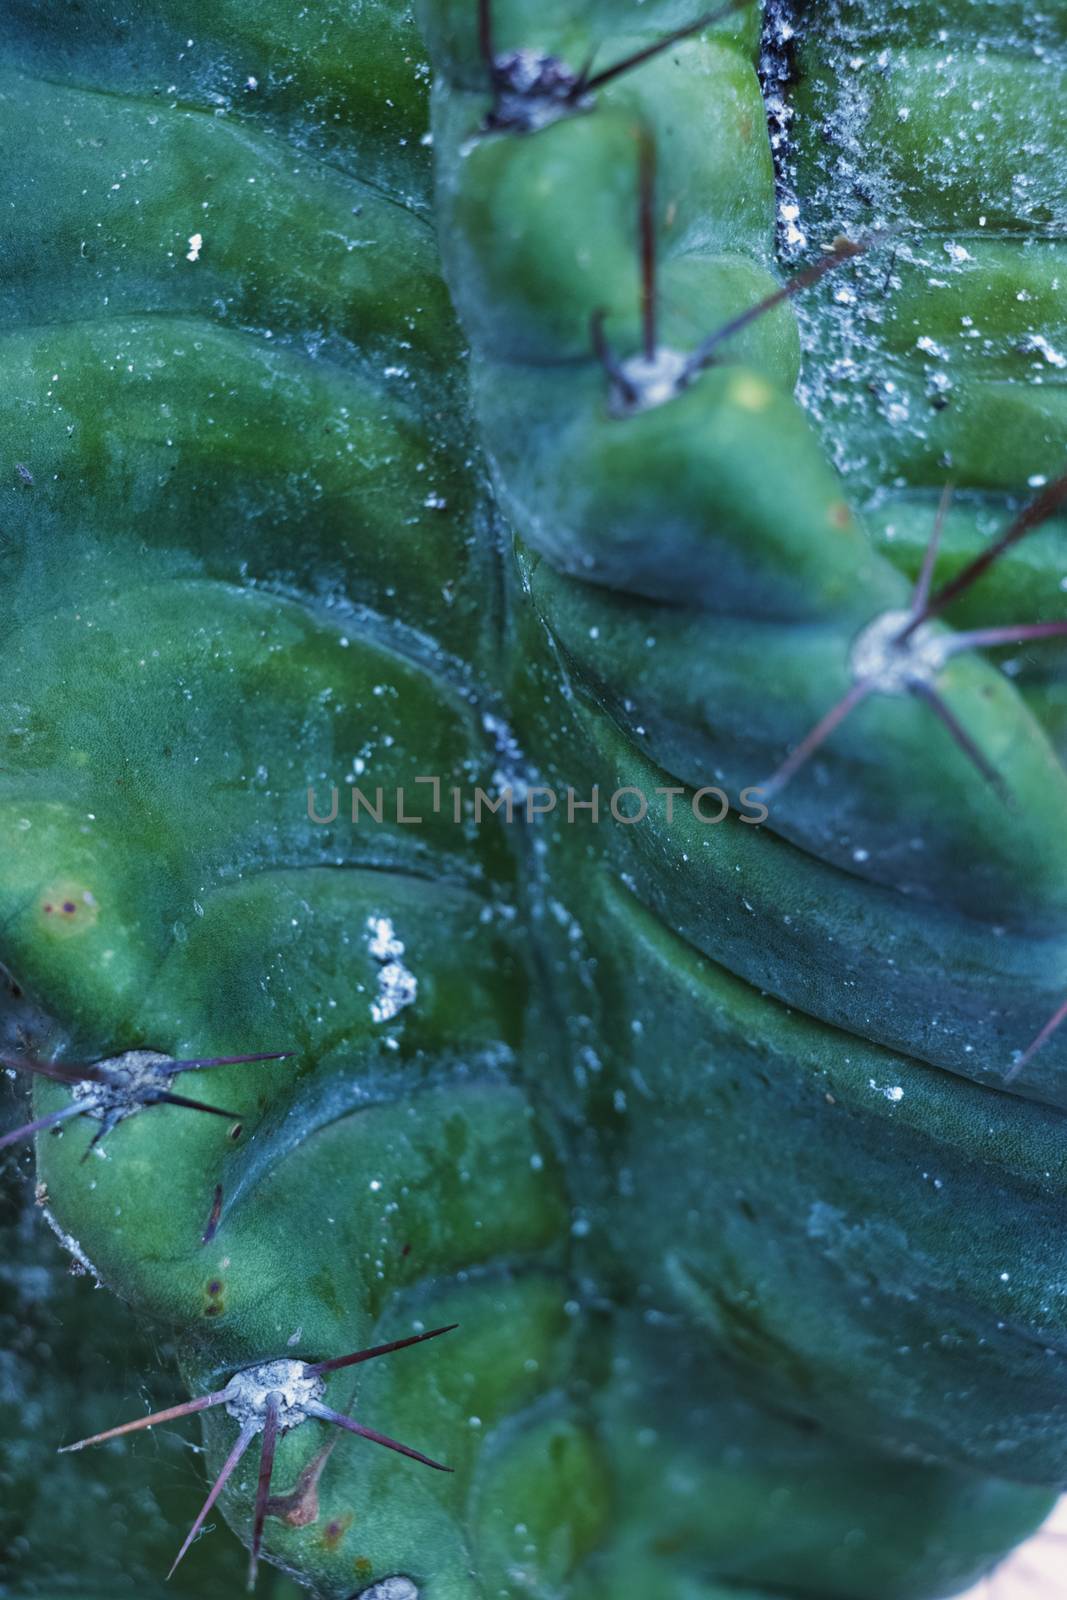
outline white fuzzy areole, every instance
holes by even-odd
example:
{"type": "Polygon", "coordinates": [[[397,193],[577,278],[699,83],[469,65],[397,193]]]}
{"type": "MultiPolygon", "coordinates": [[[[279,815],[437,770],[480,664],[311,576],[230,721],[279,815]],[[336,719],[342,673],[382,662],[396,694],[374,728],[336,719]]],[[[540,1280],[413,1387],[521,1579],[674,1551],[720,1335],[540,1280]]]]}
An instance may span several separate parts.
{"type": "Polygon", "coordinates": [[[134,1050],[96,1064],[104,1076],[103,1080],[86,1079],[71,1086],[72,1099],[89,1101],[85,1108],[85,1115],[114,1124],[141,1109],[147,1091],[169,1091],[176,1075],[174,1058],[158,1052],[134,1050]]]}
{"type": "Polygon", "coordinates": [[[617,415],[628,416],[663,405],[676,397],[688,383],[688,357],[670,347],[660,346],[651,361],[644,354],[628,358],[620,364],[620,371],[632,391],[632,398],[615,387],[612,405],[617,415]]]}
{"type": "Polygon", "coordinates": [[[397,1575],[385,1578],[374,1583],[371,1587],[360,1592],[353,1600],[419,1600],[419,1589],[409,1577],[397,1575]]]}
{"type": "Polygon", "coordinates": [[[308,1404],[321,1401],[326,1386],[321,1375],[309,1373],[305,1363],[298,1360],[280,1359],[240,1371],[232,1377],[224,1392],[226,1410],[243,1428],[252,1427],[259,1433],[265,1427],[267,1402],[273,1392],[280,1396],[278,1427],[280,1432],[288,1431],[309,1419],[308,1404]]]}
{"type": "Polygon", "coordinates": [[[946,646],[952,637],[938,632],[934,623],[923,623],[902,641],[899,636],[913,619],[910,611],[890,611],[879,616],[859,634],[853,644],[850,656],[850,667],[855,683],[870,685],[877,693],[887,695],[904,695],[918,686],[933,686],[947,659],[946,646]]]}

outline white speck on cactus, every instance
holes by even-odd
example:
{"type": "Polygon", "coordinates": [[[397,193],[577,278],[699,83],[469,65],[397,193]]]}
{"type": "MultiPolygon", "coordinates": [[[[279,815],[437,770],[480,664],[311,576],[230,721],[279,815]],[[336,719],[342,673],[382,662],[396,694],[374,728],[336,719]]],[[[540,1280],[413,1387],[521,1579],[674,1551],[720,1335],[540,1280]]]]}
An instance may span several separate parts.
{"type": "Polygon", "coordinates": [[[417,998],[418,986],[417,979],[403,963],[404,944],[396,935],[391,919],[384,916],[370,916],[367,921],[370,955],[381,964],[378,976],[378,993],[370,1008],[372,1019],[378,1023],[389,1021],[417,998]]]}
{"type": "Polygon", "coordinates": [[[881,1086],[873,1079],[869,1079],[869,1085],[872,1090],[883,1095],[890,1103],[898,1103],[904,1098],[904,1089],[900,1086],[881,1086]]]}

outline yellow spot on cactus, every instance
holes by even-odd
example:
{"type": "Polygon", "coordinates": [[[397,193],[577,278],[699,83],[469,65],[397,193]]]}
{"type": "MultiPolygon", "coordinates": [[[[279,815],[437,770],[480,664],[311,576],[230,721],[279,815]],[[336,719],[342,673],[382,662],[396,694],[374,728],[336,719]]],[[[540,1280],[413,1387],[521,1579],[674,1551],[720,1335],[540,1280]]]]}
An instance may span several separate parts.
{"type": "Polygon", "coordinates": [[[365,1556],[359,1556],[354,1563],[354,1569],[357,1575],[362,1578],[369,1576],[373,1569],[373,1564],[370,1559],[365,1556]]]}
{"type": "Polygon", "coordinates": [[[767,408],[773,398],[773,391],[769,385],[753,374],[739,374],[731,384],[729,391],[729,399],[741,409],[752,412],[759,412],[767,408]]]}
{"type": "Polygon", "coordinates": [[[65,938],[82,933],[95,926],[99,915],[99,907],[94,895],[84,884],[68,880],[59,880],[47,888],[40,896],[37,909],[40,923],[47,932],[56,937],[65,938]]]}
{"type": "Polygon", "coordinates": [[[843,501],[835,501],[829,506],[828,519],[832,527],[840,529],[849,529],[852,524],[852,514],[848,505],[843,501]]]}

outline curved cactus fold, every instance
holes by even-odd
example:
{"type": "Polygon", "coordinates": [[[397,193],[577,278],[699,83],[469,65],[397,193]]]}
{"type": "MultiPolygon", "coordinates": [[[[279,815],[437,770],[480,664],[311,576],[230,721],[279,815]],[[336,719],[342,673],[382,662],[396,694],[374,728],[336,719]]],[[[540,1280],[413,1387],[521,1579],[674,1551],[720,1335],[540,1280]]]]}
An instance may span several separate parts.
{"type": "Polygon", "coordinates": [[[1067,706],[1062,687],[1067,460],[1062,12],[982,0],[751,1],[702,12],[673,0],[431,0],[289,7],[276,0],[145,0],[135,14],[11,0],[0,94],[6,227],[0,247],[2,697],[0,954],[7,980],[0,1058],[34,1093],[0,1147],[35,1134],[39,1201],[66,1249],[173,1351],[188,1393],[89,1418],[76,1450],[195,1415],[208,1476],[164,1559],[211,1574],[215,1505],[251,1552],[325,1598],[376,1600],[931,1600],[963,1590],[1040,1523],[1067,1477],[1067,1310],[1061,1294],[1067,1044],[1067,706]]]}

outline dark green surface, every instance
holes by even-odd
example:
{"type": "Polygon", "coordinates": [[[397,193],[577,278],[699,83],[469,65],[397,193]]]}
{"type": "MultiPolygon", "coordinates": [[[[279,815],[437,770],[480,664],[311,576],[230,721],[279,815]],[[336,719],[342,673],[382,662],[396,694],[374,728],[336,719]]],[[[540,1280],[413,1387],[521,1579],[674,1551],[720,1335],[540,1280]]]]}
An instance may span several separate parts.
{"type": "MultiPolygon", "coordinates": [[[[1067,984],[1066,720],[1051,647],[1013,676],[974,656],[955,661],[941,685],[1017,796],[1009,813],[920,706],[873,701],[775,804],[767,824],[694,822],[690,791],[759,783],[846,684],[849,643],[868,618],[905,602],[951,451],[961,490],[940,572],[961,564],[1063,454],[1055,364],[1019,341],[1060,338],[1055,239],[1064,160],[1053,109],[1033,152],[1021,106],[1063,81],[1062,31],[958,0],[948,78],[956,139],[994,146],[946,199],[926,6],[805,7],[795,173],[811,245],[908,215],[908,241],[818,285],[800,321],[783,309],[723,346],[722,363],[660,409],[614,417],[588,339],[594,310],[623,356],[637,340],[636,161],[642,133],[657,146],[664,340],[686,349],[781,277],[753,10],[611,87],[596,108],[527,137],[474,138],[488,102],[467,0],[425,0],[425,43],[402,5],[26,5],[8,0],[0,138],[23,157],[4,166],[0,278],[0,698],[0,957],[36,1006],[13,1016],[11,1043],[79,1060],[150,1047],[177,1056],[291,1049],[294,1060],[200,1074],[177,1085],[238,1113],[243,1127],[167,1107],[130,1118],[85,1165],[90,1122],[40,1140],[36,1163],[56,1221],[121,1298],[20,1266],[16,1342],[48,1345],[13,1382],[15,1600],[156,1591],[202,1490],[198,1422],[56,1462],[51,1446],[173,1400],[173,1359],[195,1395],[268,1357],[318,1359],[455,1320],[448,1339],[330,1378],[330,1403],[456,1467],[446,1478],[351,1438],[337,1439],[306,1526],[267,1519],[266,1552],[331,1600],[405,1573],[425,1600],[934,1600],[964,1588],[1037,1525],[1067,1477],[1067,1331],[1063,1300],[1065,1033],[1009,1096],[1002,1078],[1067,984]],[[448,789],[521,785],[677,787],[675,821],[526,824],[429,814],[428,774],[448,789]],[[865,210],[831,128],[851,67],[888,26],[896,56],[850,138],[876,192],[865,210]],[[949,346],[960,400],[934,412],[916,328],[949,346]],[[945,252],[963,208],[989,205],[973,264],[945,252]],[[383,825],[345,818],[353,785],[387,796],[383,825]],[[884,382],[923,399],[922,429],[895,425],[884,382]],[[383,940],[417,987],[392,1017],[383,940]],[[219,1232],[202,1243],[216,1185],[224,1195],[219,1232]],[[858,376],[838,366],[863,320],[858,376]],[[1004,189],[1027,154],[1032,195],[1004,189]],[[107,1502],[79,1549],[81,1507],[107,1502]],[[397,785],[423,824],[394,820],[397,785]],[[891,115],[901,81],[915,116],[891,115]],[[988,26],[995,61],[970,47],[988,26]]],[[[497,4],[498,38],[604,64],[687,16],[681,4],[497,4]]],[[[953,621],[1062,616],[1063,526],[1048,526],[988,577],[953,621]]],[[[243,1556],[228,1533],[199,1541],[178,1577],[209,1600],[244,1584],[243,1556]]],[[[274,1492],[288,1492],[329,1437],[313,1422],[282,1439],[274,1492]]],[[[238,1536],[249,1537],[256,1451],[220,1502],[238,1536]]],[[[205,1468],[218,1471],[236,1426],[218,1410],[204,1418],[205,1468]]],[[[18,1222],[18,1258],[57,1259],[18,1222]]],[[[37,1115],[64,1104],[66,1089],[42,1084],[37,1115]]]]}

